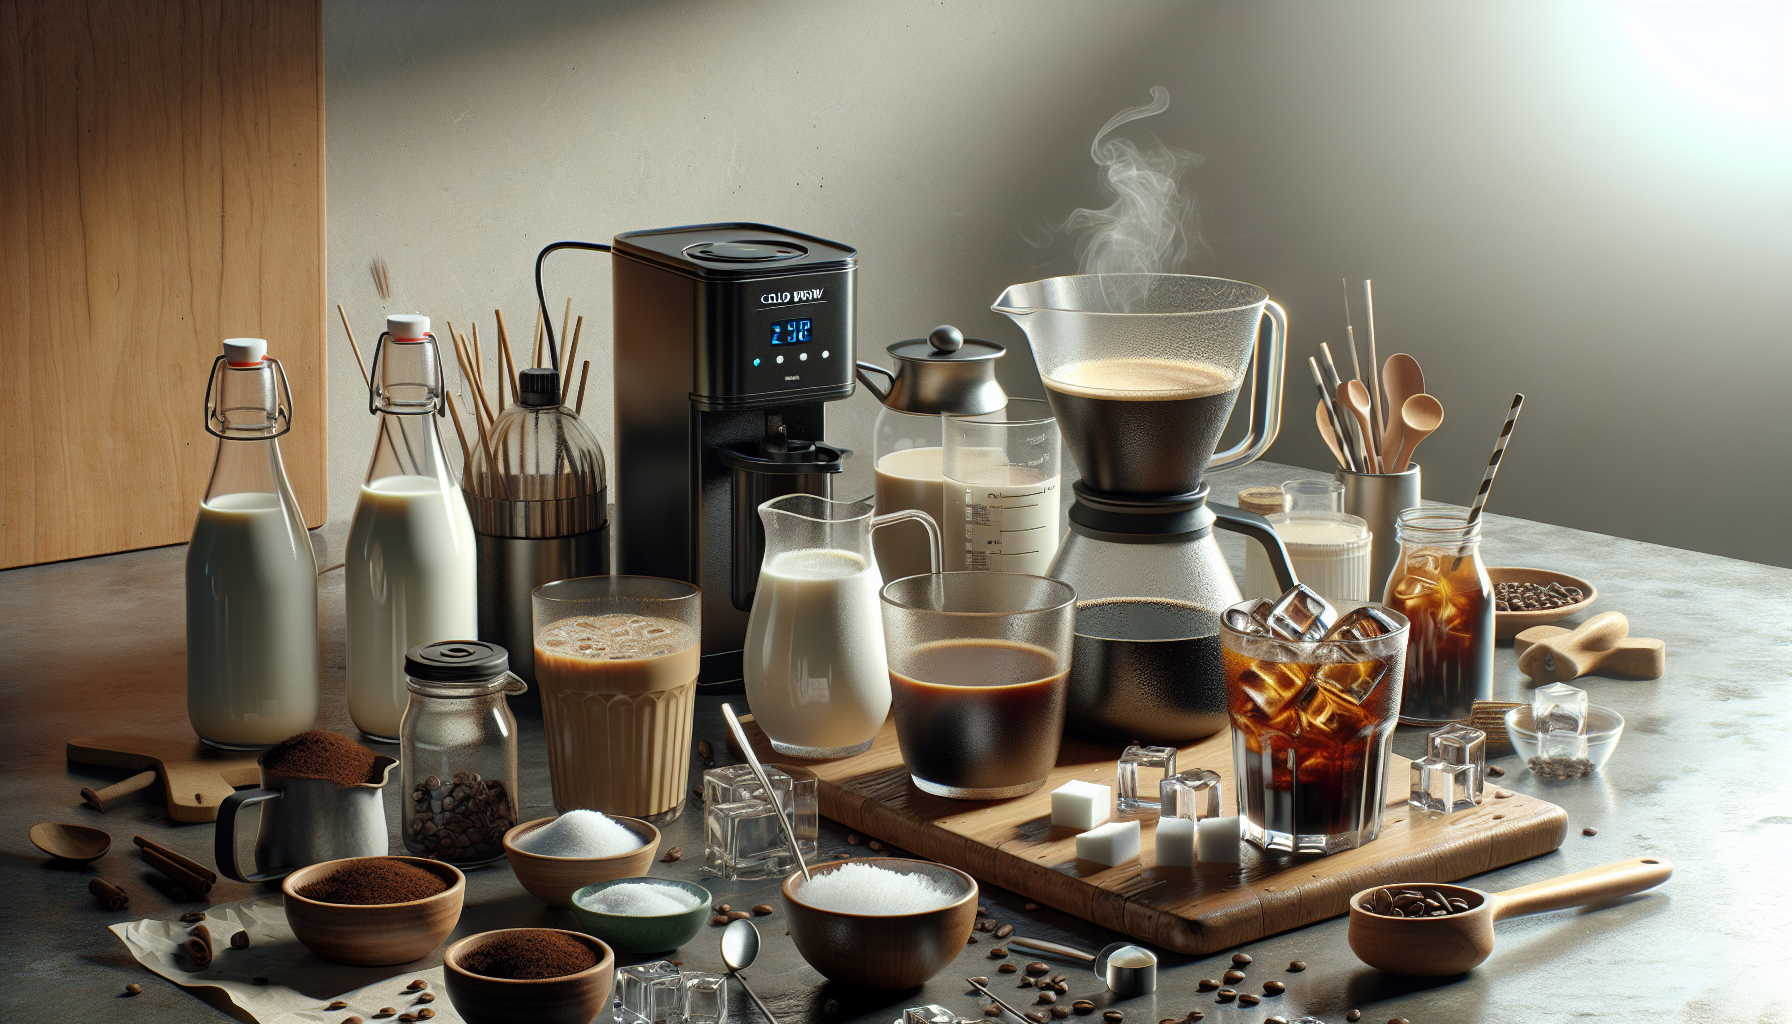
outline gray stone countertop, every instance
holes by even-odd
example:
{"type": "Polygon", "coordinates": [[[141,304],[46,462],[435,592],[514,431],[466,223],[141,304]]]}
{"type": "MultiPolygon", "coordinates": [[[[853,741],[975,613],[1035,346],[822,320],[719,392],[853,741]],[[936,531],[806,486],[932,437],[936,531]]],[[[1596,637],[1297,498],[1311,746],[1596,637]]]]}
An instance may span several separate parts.
{"type": "MultiPolygon", "coordinates": [[[[1559,851],[1466,880],[1480,889],[1500,890],[1626,858],[1651,854],[1674,862],[1676,875],[1659,890],[1596,907],[1553,912],[1501,923],[1494,956],[1467,976],[1406,979],[1368,968],[1351,956],[1343,917],[1250,943],[1249,991],[1274,978],[1289,988],[1257,1007],[1217,1004],[1194,983],[1223,973],[1233,949],[1196,959],[1168,954],[1157,995],[1119,1004],[1129,1024],[1148,1024],[1201,1009],[1211,1021],[1257,1024],[1272,1015],[1339,1021],[1355,1006],[1368,1022],[1400,1017],[1421,1024],[1491,1021],[1792,1021],[1792,899],[1783,882],[1792,863],[1792,785],[1775,752],[1792,729],[1792,571],[1491,515],[1482,548],[1488,564],[1550,567],[1590,579],[1601,591],[1594,611],[1622,610],[1636,634],[1666,641],[1669,672],[1656,682],[1589,677],[1579,684],[1627,718],[1626,737],[1604,771],[1576,783],[1544,783],[1507,756],[1501,784],[1557,802],[1569,811],[1570,833],[1559,851]],[[1283,972],[1295,958],[1311,965],[1301,974],[1283,972]]],[[[0,645],[8,742],[0,746],[0,883],[8,904],[0,922],[6,956],[0,1018],[16,1021],[211,1021],[227,1014],[139,967],[105,925],[141,917],[169,918],[195,905],[171,903],[150,885],[129,838],[140,833],[209,864],[212,827],[171,824],[156,799],[141,794],[102,816],[80,805],[79,788],[113,783],[125,774],[66,763],[63,743],[76,734],[118,731],[185,735],[182,546],[0,572],[0,645]],[[38,821],[87,822],[113,834],[113,851],[90,867],[52,863],[27,841],[27,828],[38,821]],[[99,910],[84,888],[94,874],[125,885],[133,895],[129,911],[99,910]],[[144,984],[141,997],[119,999],[131,981],[144,984]]],[[[785,1024],[889,1023],[907,1006],[935,1002],[971,1018],[985,1005],[959,979],[992,972],[986,939],[919,991],[878,995],[829,984],[798,957],[785,936],[781,912],[760,920],[767,947],[750,978],[785,1024]]],[[[472,872],[460,934],[508,925],[570,925],[571,916],[533,901],[503,864],[472,872]]],[[[322,578],[324,728],[354,735],[343,701],[343,590],[340,570],[322,578]]],[[[1028,911],[1020,896],[986,887],[993,916],[1026,934],[1094,950],[1119,936],[1052,909],[1028,911]]],[[[540,719],[526,709],[520,715],[520,783],[525,819],[552,813],[540,719]]],[[[701,814],[693,808],[665,831],[687,854],[678,864],[655,864],[654,875],[696,879],[701,861],[701,814]]],[[[1314,472],[1261,463],[1214,478],[1215,498],[1314,472]]],[[[702,883],[735,906],[777,901],[777,881],[729,883],[702,883]]],[[[690,969],[720,970],[717,930],[707,929],[674,955],[690,969]]],[[[1498,649],[1496,697],[1522,699],[1528,691],[1508,643],[1498,649]]],[[[720,697],[699,702],[696,734],[721,746],[720,697]]],[[[1074,998],[1097,998],[1098,980],[1065,962],[1074,998]]],[[[210,897],[218,904],[255,895],[258,887],[221,882],[210,897]]],[[[823,821],[823,854],[847,850],[845,830],[823,821]]],[[[734,987],[730,1017],[757,1022],[762,1014],[734,987]]],[[[1422,750],[1422,730],[1401,729],[1395,748],[1407,756],[1422,750]]],[[[347,526],[318,531],[328,566],[347,526]]],[[[1228,553],[1238,567],[1242,542],[1227,537],[1228,553]]]]}

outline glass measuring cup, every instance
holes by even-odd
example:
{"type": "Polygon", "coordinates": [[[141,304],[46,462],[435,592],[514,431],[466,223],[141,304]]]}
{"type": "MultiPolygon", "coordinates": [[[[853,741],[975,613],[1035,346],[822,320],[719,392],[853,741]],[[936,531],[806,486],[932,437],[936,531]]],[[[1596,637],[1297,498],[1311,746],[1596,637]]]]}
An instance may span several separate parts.
{"type": "Polygon", "coordinates": [[[946,419],[944,426],[942,531],[944,568],[948,571],[997,571],[1044,575],[1056,554],[1063,528],[1060,510],[1060,438],[1057,424],[1047,401],[1013,398],[1004,409],[986,415],[946,419]]]}

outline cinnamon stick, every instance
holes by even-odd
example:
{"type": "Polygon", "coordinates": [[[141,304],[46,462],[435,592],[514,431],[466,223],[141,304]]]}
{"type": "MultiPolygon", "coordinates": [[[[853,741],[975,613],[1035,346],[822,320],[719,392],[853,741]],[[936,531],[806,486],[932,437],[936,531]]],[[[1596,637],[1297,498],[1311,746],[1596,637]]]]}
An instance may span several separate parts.
{"type": "Polygon", "coordinates": [[[89,880],[88,889],[106,909],[115,911],[124,908],[128,902],[128,894],[121,888],[100,878],[96,877],[89,880]]]}
{"type": "Polygon", "coordinates": [[[197,971],[209,967],[214,957],[214,952],[209,931],[205,924],[197,924],[189,931],[189,937],[184,944],[184,949],[197,971]]]}
{"type": "Polygon", "coordinates": [[[217,879],[215,872],[188,858],[141,836],[134,836],[133,841],[139,848],[146,863],[190,892],[205,894],[210,892],[217,879]]]}

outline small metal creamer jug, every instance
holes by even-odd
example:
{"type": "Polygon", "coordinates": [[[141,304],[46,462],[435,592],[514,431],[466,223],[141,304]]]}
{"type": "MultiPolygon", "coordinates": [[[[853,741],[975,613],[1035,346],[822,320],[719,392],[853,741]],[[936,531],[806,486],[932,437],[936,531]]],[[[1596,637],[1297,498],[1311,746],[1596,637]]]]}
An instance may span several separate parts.
{"type": "Polygon", "coordinates": [[[389,852],[389,836],[384,801],[384,786],[398,759],[382,754],[375,757],[371,781],[341,788],[328,779],[282,777],[261,769],[261,788],[237,791],[219,806],[214,853],[218,869],[229,878],[244,882],[274,881],[308,865],[350,857],[383,856],[389,852]],[[244,871],[238,862],[236,821],[242,806],[262,804],[254,857],[257,872],[244,871]]]}

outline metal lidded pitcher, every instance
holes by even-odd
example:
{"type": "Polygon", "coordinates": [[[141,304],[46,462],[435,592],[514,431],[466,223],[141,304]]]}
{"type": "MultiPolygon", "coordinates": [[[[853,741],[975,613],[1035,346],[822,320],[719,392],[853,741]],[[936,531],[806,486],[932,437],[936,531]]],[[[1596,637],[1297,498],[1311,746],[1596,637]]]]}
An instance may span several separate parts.
{"type": "Polygon", "coordinates": [[[261,788],[236,791],[218,807],[214,853],[218,869],[229,878],[244,882],[273,881],[308,865],[350,857],[383,856],[389,852],[389,836],[384,801],[384,785],[399,760],[384,754],[375,756],[371,781],[343,787],[328,779],[292,778],[275,775],[261,767],[261,788]],[[250,804],[262,804],[254,857],[258,872],[244,872],[237,859],[236,824],[239,810],[250,804]]]}

